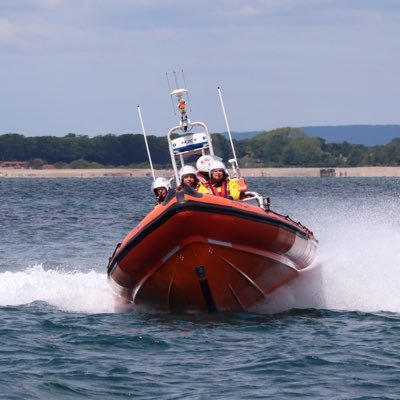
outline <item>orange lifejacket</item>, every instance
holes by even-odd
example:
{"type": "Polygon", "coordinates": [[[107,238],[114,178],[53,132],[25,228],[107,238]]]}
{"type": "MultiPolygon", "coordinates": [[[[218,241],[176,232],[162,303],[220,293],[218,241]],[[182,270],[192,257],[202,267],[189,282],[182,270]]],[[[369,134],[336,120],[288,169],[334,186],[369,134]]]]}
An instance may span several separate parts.
{"type": "Polygon", "coordinates": [[[244,178],[237,178],[239,179],[234,179],[239,186],[240,190],[240,199],[243,199],[245,195],[245,192],[247,192],[248,188],[247,184],[244,178]]]}
{"type": "Polygon", "coordinates": [[[230,195],[228,187],[228,183],[227,180],[224,180],[221,185],[216,186],[214,183],[211,182],[210,181],[208,186],[212,193],[213,194],[217,196],[224,197],[226,198],[227,197],[230,195]],[[221,188],[221,191],[218,191],[217,188],[221,188]]]}
{"type": "Polygon", "coordinates": [[[181,113],[186,113],[186,104],[185,102],[182,102],[178,103],[178,109],[179,109],[181,113]]]}

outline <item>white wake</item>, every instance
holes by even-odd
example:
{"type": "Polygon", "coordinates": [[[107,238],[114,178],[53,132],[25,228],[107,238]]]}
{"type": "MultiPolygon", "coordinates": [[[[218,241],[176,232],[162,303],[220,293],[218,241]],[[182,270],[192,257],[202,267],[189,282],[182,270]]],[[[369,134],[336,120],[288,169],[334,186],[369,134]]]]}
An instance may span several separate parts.
{"type": "Polygon", "coordinates": [[[7,271],[0,274],[0,306],[12,306],[29,304],[38,301],[42,301],[54,306],[62,310],[71,312],[94,313],[111,313],[116,311],[115,299],[111,289],[108,284],[106,274],[93,271],[83,273],[78,271],[71,272],[60,270],[45,270],[42,265],[36,265],[19,272],[13,272],[7,271]]]}

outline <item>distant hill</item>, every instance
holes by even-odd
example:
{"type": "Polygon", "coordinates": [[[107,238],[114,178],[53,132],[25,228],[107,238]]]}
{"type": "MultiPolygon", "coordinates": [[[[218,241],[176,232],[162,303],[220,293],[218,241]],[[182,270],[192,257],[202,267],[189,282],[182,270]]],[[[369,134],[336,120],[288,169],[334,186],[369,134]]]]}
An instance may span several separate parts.
{"type": "Polygon", "coordinates": [[[362,144],[367,146],[386,145],[396,138],[400,138],[400,125],[345,125],[341,126],[323,126],[301,127],[300,129],[306,133],[309,137],[319,137],[323,139],[328,143],[338,143],[347,142],[353,144],[362,144]]]}
{"type": "MultiPolygon", "coordinates": [[[[367,137],[365,128],[359,141],[347,135],[345,138],[348,142],[339,141],[344,138],[335,137],[335,143],[323,143],[313,137],[307,136],[300,128],[283,127],[267,132],[263,132],[252,138],[238,141],[237,155],[243,167],[284,167],[330,167],[383,166],[400,166],[400,138],[380,146],[362,146],[358,143],[348,143],[354,141],[367,143],[367,137]]],[[[145,143],[141,134],[103,135],[91,137],[71,133],[63,137],[48,136],[36,137],[26,137],[21,134],[0,134],[0,161],[6,163],[8,167],[14,167],[22,161],[28,162],[29,167],[38,168],[51,163],[57,168],[97,168],[105,166],[129,166],[142,168],[148,165],[145,143]]],[[[170,155],[168,149],[166,136],[161,137],[149,135],[148,139],[154,165],[161,170],[170,166],[170,155]]],[[[228,140],[221,135],[213,135],[213,151],[225,160],[231,159],[231,150],[228,140]]],[[[384,130],[379,127],[380,139],[382,140],[384,130]]],[[[319,129],[315,134],[322,136],[323,132],[319,129]]],[[[389,141],[391,137],[386,137],[385,141],[389,141]]],[[[255,135],[249,131],[247,135],[255,135]]],[[[246,136],[240,133],[239,137],[246,136]]]]}
{"type": "MultiPolygon", "coordinates": [[[[247,132],[231,132],[232,138],[238,140],[240,140],[252,138],[262,133],[264,131],[251,131],[247,132]]],[[[228,139],[229,137],[227,132],[223,132],[222,134],[224,137],[228,139]]]]}
{"type": "MultiPolygon", "coordinates": [[[[318,137],[325,139],[326,143],[342,143],[346,141],[351,144],[361,144],[367,146],[386,145],[396,138],[400,138],[400,125],[343,125],[341,126],[320,126],[300,127],[300,129],[310,137],[318,137]]],[[[233,139],[240,140],[252,138],[262,133],[264,131],[250,131],[248,132],[232,132],[233,139]]],[[[226,131],[222,135],[227,138],[229,137],[226,131]]]]}

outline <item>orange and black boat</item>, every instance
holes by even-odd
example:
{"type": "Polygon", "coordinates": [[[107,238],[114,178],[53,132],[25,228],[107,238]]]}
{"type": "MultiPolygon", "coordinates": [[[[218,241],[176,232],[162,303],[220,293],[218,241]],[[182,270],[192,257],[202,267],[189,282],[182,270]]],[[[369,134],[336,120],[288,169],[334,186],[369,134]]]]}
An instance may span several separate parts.
{"type": "MultiPolygon", "coordinates": [[[[170,190],[164,201],[147,215],[117,246],[109,261],[108,276],[114,292],[125,300],[140,307],[169,312],[200,311],[236,311],[247,310],[280,287],[297,277],[300,272],[312,263],[316,255],[317,241],[310,230],[286,216],[280,215],[270,210],[268,201],[256,193],[243,190],[242,200],[236,201],[209,194],[202,194],[186,186],[182,191],[170,190]]],[[[186,118],[181,119],[181,124],[169,131],[168,137],[174,170],[177,176],[177,160],[183,160],[185,155],[204,154],[208,151],[213,154],[211,138],[206,127],[202,122],[204,144],[193,143],[193,133],[187,134],[199,123],[192,123],[186,118]],[[187,141],[170,139],[180,129],[187,141]]],[[[236,160],[233,161],[233,170],[238,171],[236,160]]],[[[183,88],[177,93],[182,97],[183,88]]]]}

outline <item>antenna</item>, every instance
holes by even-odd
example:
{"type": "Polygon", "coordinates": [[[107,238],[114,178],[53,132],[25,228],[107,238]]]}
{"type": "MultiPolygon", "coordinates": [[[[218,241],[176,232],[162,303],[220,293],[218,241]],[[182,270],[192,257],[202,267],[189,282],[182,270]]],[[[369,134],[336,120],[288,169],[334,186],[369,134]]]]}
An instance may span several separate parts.
{"type": "MultiPolygon", "coordinates": [[[[183,68],[181,71],[184,85],[187,90],[188,88],[188,86],[187,86],[185,78],[183,68]]],[[[189,93],[189,92],[186,92],[186,94],[188,101],[189,109],[191,113],[192,111],[190,102],[189,93]]]]}
{"type": "Polygon", "coordinates": [[[150,153],[148,145],[147,138],[145,130],[142,116],[140,107],[139,105],[137,106],[138,110],[139,117],[141,124],[142,130],[145,142],[147,152],[150,165],[153,178],[154,181],[155,179],[155,175],[153,167],[150,153]]]}
{"type": "Polygon", "coordinates": [[[227,118],[223,100],[222,95],[221,89],[222,88],[218,87],[218,91],[221,104],[227,129],[230,141],[233,154],[234,158],[228,161],[232,164],[232,165],[235,175],[236,173],[239,179],[240,177],[240,172],[238,164],[235,150],[229,125],[227,118]]]}
{"type": "MultiPolygon", "coordinates": [[[[172,96],[175,96],[178,102],[177,108],[180,115],[180,125],[183,131],[186,132],[190,129],[190,122],[188,118],[186,106],[186,98],[188,103],[190,112],[191,110],[189,101],[188,90],[184,87],[180,87],[176,71],[173,71],[173,74],[176,86],[176,89],[170,91],[171,99],[172,102],[172,96]]],[[[181,69],[183,81],[186,87],[185,78],[183,72],[181,69]]],[[[169,81],[168,74],[166,74],[169,86],[170,90],[171,88],[169,81]]],[[[174,108],[174,114],[176,114],[174,108]]]]}
{"type": "Polygon", "coordinates": [[[179,85],[177,77],[176,71],[173,71],[174,78],[176,87],[177,90],[179,87],[179,85]]]}
{"type": "MultiPolygon", "coordinates": [[[[166,77],[168,85],[169,90],[170,94],[172,91],[171,87],[168,73],[166,71],[166,77]]],[[[172,94],[170,97],[171,101],[171,105],[173,110],[174,115],[176,115],[176,111],[174,105],[173,99],[172,98],[172,94]]]]}

